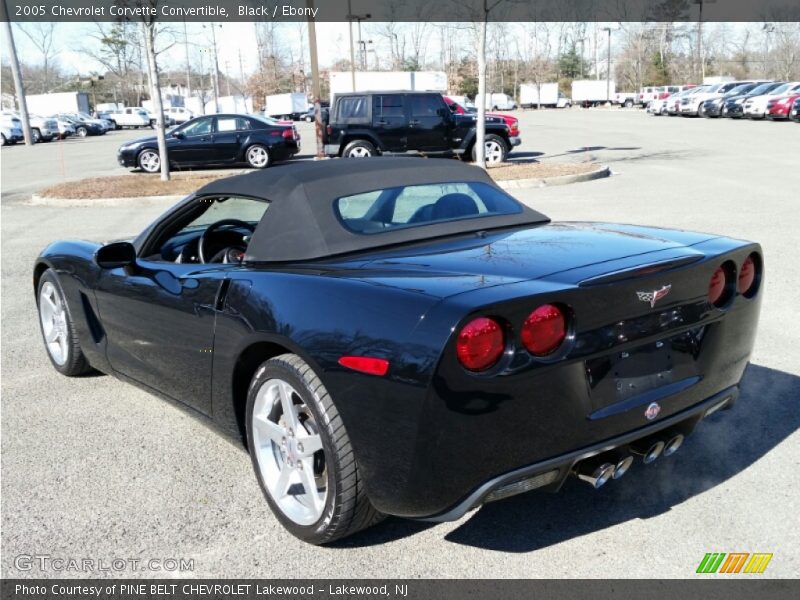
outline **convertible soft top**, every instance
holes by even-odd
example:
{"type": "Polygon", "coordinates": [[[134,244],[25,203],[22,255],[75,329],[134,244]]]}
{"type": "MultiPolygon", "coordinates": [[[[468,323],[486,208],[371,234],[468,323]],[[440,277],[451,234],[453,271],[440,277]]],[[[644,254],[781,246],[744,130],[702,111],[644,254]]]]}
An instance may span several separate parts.
{"type": "Polygon", "coordinates": [[[244,196],[262,198],[270,202],[270,206],[256,229],[248,246],[245,260],[252,262],[283,262],[312,260],[350,252],[443,236],[502,227],[548,222],[547,217],[523,205],[520,213],[432,223],[390,231],[376,235],[362,235],[347,230],[336,216],[333,202],[342,197],[400,186],[462,182],[480,182],[497,187],[484,170],[452,160],[399,157],[375,157],[356,159],[300,162],[214,181],[197,191],[197,196],[244,196]]]}

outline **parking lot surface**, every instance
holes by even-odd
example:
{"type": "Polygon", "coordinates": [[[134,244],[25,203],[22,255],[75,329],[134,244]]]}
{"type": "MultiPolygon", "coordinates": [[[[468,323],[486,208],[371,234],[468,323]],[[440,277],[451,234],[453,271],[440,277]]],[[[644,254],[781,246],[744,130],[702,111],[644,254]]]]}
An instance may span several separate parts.
{"type": "MultiPolygon", "coordinates": [[[[573,480],[558,495],[528,494],[486,506],[456,522],[436,525],[393,519],[331,547],[310,547],[290,537],[270,514],[244,452],[174,406],[107,376],[67,379],[52,370],[40,340],[30,276],[33,260],[44,245],[57,238],[110,239],[136,233],[167,206],[162,202],[133,202],[122,206],[80,207],[30,206],[24,199],[56,165],[32,160],[41,147],[2,149],[2,577],[87,576],[93,573],[20,571],[13,562],[21,554],[71,558],[194,558],[194,570],[180,575],[204,577],[691,577],[706,552],[769,552],[775,554],[764,576],[795,576],[800,570],[800,535],[797,528],[800,371],[800,323],[797,318],[797,253],[800,128],[797,124],[654,118],[636,110],[573,110],[520,113],[523,140],[516,159],[591,161],[609,165],[615,174],[606,179],[560,187],[518,190],[514,194],[556,220],[616,221],[710,231],[763,243],[767,278],[758,339],[738,405],[705,421],[677,454],[648,466],[637,463],[627,476],[596,491],[573,480]]],[[[113,132],[107,138],[68,142],[70,171],[92,175],[122,171],[113,160],[117,142],[130,133],[113,132]]],[[[118,576],[165,576],[164,572],[122,572],[118,576]]],[[[306,152],[311,146],[311,128],[301,123],[306,152]]]]}

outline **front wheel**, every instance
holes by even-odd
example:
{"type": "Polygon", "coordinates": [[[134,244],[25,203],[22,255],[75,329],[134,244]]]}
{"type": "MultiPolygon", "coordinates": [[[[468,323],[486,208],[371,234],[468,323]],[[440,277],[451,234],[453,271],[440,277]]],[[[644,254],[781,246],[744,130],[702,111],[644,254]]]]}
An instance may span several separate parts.
{"type": "MultiPolygon", "coordinates": [[[[485,149],[485,160],[487,165],[495,165],[505,162],[508,151],[505,141],[500,137],[494,134],[490,134],[485,137],[484,143],[485,149]]],[[[473,146],[472,153],[473,161],[477,159],[477,151],[476,146],[473,146]]]]}
{"type": "Polygon", "coordinates": [[[348,158],[359,158],[375,156],[377,153],[374,145],[367,141],[363,140],[355,140],[347,144],[341,156],[348,158]]]}
{"type": "Polygon", "coordinates": [[[157,151],[150,149],[145,149],[140,154],[138,158],[138,164],[142,170],[148,173],[155,173],[160,171],[160,157],[157,151]]]}
{"type": "Polygon", "coordinates": [[[57,371],[67,376],[77,376],[92,370],[82,353],[69,312],[64,294],[56,275],[51,269],[47,269],[42,275],[38,285],[37,296],[37,305],[41,331],[47,352],[51,362],[57,371]]]}
{"type": "Polygon", "coordinates": [[[697,116],[700,117],[704,117],[706,116],[706,112],[703,105],[702,104],[698,107],[698,111],[697,116]]]}
{"type": "Polygon", "coordinates": [[[270,163],[270,158],[268,150],[264,146],[258,145],[253,145],[248,148],[246,154],[246,161],[250,167],[260,169],[268,167],[270,163]]]}
{"type": "Polygon", "coordinates": [[[365,493],[362,480],[347,433],[332,399],[314,371],[296,354],[283,354],[263,363],[254,375],[248,391],[246,418],[248,446],[256,476],[273,513],[286,529],[301,540],[314,544],[324,544],[352,534],[381,520],[383,516],[372,507],[365,493]]]}
{"type": "Polygon", "coordinates": [[[0,134],[0,135],[2,138],[2,146],[4,146],[8,145],[8,141],[5,135],[4,134],[0,134]]]}
{"type": "Polygon", "coordinates": [[[84,138],[88,135],[88,131],[86,127],[81,126],[76,129],[76,133],[79,137],[84,138]]]}
{"type": "Polygon", "coordinates": [[[633,107],[633,101],[631,100],[627,100],[624,102],[624,106],[627,108],[629,108],[633,107]]]}
{"type": "Polygon", "coordinates": [[[31,131],[31,135],[33,143],[39,143],[42,139],[41,133],[39,129],[34,127],[31,131]]]}

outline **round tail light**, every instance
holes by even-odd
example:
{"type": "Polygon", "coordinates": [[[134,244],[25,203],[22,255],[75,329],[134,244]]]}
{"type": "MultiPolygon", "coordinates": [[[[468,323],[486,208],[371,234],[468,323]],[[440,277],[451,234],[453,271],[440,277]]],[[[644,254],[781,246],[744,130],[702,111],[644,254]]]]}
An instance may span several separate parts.
{"type": "Polygon", "coordinates": [[[708,294],[708,299],[709,303],[717,307],[722,306],[726,302],[728,295],[725,290],[728,286],[728,274],[726,270],[722,265],[714,271],[709,283],[708,294]]]}
{"type": "Polygon", "coordinates": [[[491,318],[481,317],[474,320],[465,325],[459,334],[456,343],[456,351],[459,362],[467,369],[473,371],[480,371],[485,370],[497,363],[505,349],[505,340],[503,330],[500,324],[491,318]]]}
{"type": "Polygon", "coordinates": [[[544,356],[552,353],[561,345],[566,336],[566,318],[564,313],[557,305],[545,304],[532,311],[523,324],[521,332],[521,338],[524,346],[530,353],[536,356],[544,356]]]}
{"type": "Polygon", "coordinates": [[[748,295],[753,289],[756,277],[756,266],[753,253],[746,258],[741,267],[738,278],[738,291],[743,295],[748,295]]]}

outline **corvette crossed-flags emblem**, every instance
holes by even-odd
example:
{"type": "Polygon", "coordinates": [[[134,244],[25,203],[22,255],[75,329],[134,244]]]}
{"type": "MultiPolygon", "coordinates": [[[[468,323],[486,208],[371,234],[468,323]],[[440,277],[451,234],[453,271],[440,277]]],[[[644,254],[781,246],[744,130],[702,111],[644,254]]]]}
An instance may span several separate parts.
{"type": "Polygon", "coordinates": [[[669,293],[671,289],[671,285],[666,285],[659,289],[647,292],[639,291],[636,292],[637,296],[640,301],[649,302],[652,309],[658,300],[664,297],[669,293]]]}

